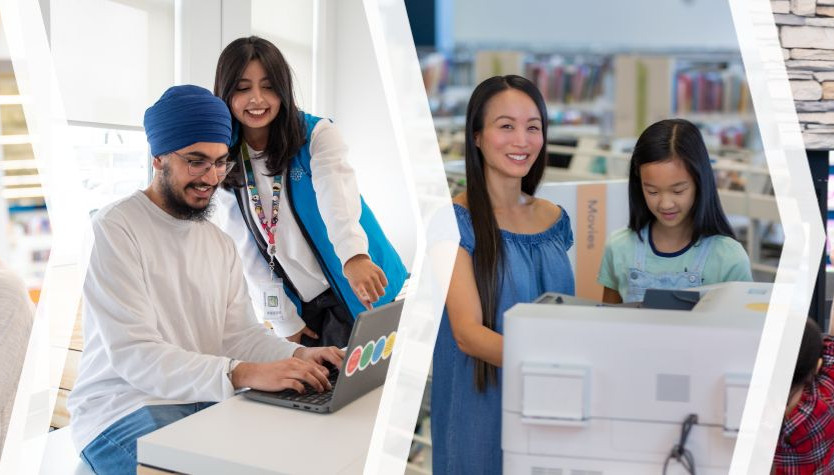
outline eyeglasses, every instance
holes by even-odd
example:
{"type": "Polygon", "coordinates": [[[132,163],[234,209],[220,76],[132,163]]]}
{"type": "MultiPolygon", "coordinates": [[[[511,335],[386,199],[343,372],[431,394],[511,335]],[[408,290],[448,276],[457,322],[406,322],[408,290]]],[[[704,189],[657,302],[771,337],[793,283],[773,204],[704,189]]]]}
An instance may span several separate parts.
{"type": "Polygon", "coordinates": [[[187,162],[189,175],[194,176],[201,176],[209,172],[212,167],[216,167],[218,176],[225,176],[235,167],[235,162],[228,159],[229,155],[227,154],[219,158],[213,162],[202,159],[192,159],[182,155],[175,151],[170,152],[170,153],[187,162]]]}

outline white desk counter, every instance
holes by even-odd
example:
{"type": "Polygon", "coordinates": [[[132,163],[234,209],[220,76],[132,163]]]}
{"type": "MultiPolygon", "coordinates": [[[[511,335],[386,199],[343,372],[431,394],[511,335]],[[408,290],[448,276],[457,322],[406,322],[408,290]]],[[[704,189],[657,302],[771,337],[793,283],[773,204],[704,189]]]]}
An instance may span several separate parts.
{"type": "Polygon", "coordinates": [[[138,439],[138,464],[171,471],[193,474],[264,474],[268,473],[313,474],[361,473],[364,467],[382,391],[381,386],[333,414],[319,414],[274,406],[249,400],[240,395],[220,403],[138,439]]]}

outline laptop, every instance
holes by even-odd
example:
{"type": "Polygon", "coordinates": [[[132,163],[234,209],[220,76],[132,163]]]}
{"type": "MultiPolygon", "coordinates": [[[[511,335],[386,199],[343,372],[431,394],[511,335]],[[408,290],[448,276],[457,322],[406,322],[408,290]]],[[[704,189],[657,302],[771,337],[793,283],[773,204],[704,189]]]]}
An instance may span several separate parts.
{"type": "Polygon", "coordinates": [[[329,413],[334,412],[384,383],[395,341],[404,300],[398,300],[361,313],[355,321],[341,368],[330,367],[331,390],[319,393],[305,383],[306,392],[302,394],[290,389],[277,392],[250,390],[242,393],[247,398],[265,403],[302,410],[321,413],[329,413]]]}

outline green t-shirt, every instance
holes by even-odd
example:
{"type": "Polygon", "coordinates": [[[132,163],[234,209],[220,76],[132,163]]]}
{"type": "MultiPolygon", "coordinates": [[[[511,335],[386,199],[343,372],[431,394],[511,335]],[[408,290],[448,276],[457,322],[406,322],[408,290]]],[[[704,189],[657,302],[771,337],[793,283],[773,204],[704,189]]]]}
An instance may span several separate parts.
{"type": "MultiPolygon", "coordinates": [[[[734,239],[724,236],[715,236],[702,271],[702,285],[706,285],[732,281],[752,281],[751,269],[748,257],[742,245],[734,239]]],[[[618,291],[623,299],[628,293],[628,270],[635,266],[635,245],[644,246],[643,242],[638,240],[638,235],[627,228],[615,232],[608,238],[597,281],[604,286],[618,291]]],[[[683,272],[694,269],[700,243],[695,243],[682,252],[676,253],[660,253],[650,246],[646,254],[645,271],[651,273],[683,272]]]]}

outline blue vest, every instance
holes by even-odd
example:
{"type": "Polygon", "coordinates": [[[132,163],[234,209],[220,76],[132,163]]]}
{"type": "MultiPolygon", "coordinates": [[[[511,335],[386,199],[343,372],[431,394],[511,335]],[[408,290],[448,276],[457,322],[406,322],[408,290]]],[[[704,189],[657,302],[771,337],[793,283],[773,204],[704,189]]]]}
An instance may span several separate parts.
{"type": "MultiPolygon", "coordinates": [[[[316,195],[313,187],[311,167],[310,142],[312,131],[320,118],[302,112],[306,128],[306,141],[297,154],[291,159],[285,184],[290,207],[302,233],[310,246],[328,282],[336,295],[346,306],[353,318],[366,309],[355,295],[342,271],[342,264],[336,253],[333,245],[328,238],[325,224],[320,214],[316,195]]],[[[379,306],[392,301],[399,293],[408,274],[398,254],[386,237],[369,207],[360,196],[362,209],[359,223],[368,237],[370,259],[385,272],[388,284],[385,288],[385,293],[374,306],[379,306]]],[[[301,299],[289,286],[285,285],[285,290],[301,315],[301,299]]]]}

